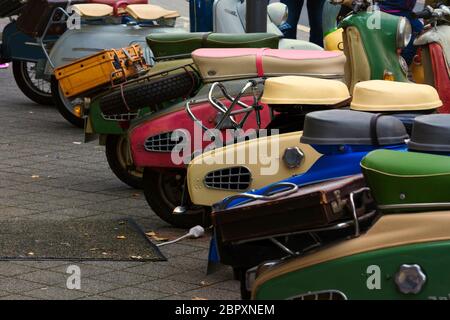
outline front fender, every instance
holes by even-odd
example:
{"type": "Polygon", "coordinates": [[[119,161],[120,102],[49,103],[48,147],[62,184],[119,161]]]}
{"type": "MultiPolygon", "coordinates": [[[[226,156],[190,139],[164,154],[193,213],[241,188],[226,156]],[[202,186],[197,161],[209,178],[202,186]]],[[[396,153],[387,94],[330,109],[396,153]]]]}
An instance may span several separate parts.
{"type": "MultiPolygon", "coordinates": [[[[5,26],[2,36],[1,53],[1,62],[9,62],[13,60],[20,60],[31,61],[35,62],[44,59],[45,61],[46,57],[41,47],[37,43],[35,39],[25,34],[17,29],[16,22],[14,21],[5,26]]],[[[49,38],[48,41],[52,41],[56,40],[56,37],[49,38]]]]}

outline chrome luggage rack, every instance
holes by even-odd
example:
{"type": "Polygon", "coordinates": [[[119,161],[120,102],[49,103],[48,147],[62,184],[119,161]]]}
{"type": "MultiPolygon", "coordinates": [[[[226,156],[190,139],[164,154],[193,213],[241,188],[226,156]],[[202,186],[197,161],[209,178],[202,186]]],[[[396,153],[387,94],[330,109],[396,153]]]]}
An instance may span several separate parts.
{"type": "Polygon", "coordinates": [[[198,117],[194,113],[191,106],[197,101],[193,100],[186,102],[186,110],[191,119],[201,128],[207,133],[213,130],[220,130],[228,128],[237,129],[242,129],[251,113],[255,111],[256,115],[257,129],[261,129],[261,118],[260,111],[262,107],[259,102],[263,93],[258,91],[258,86],[264,82],[264,80],[249,80],[235,97],[230,94],[223,83],[219,82],[213,83],[209,91],[208,100],[212,106],[214,108],[218,111],[218,115],[215,126],[211,128],[206,127],[198,117]],[[253,104],[249,106],[240,100],[249,90],[253,97],[253,104]],[[229,107],[228,107],[213,94],[218,87],[223,97],[231,103],[229,107]],[[235,120],[235,116],[244,114],[244,115],[240,121],[235,120]],[[242,108],[238,110],[234,110],[238,106],[242,108]]]}

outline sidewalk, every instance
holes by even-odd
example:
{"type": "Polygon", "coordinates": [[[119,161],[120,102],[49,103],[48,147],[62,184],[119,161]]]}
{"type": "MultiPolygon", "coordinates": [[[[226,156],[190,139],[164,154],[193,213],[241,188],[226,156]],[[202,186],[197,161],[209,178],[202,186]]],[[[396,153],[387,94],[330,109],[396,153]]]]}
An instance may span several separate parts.
{"type": "MultiPolygon", "coordinates": [[[[0,71],[0,116],[2,123],[0,130],[0,220],[23,219],[65,220],[69,224],[71,220],[84,219],[95,217],[109,219],[129,216],[133,218],[148,231],[155,231],[158,235],[172,239],[184,234],[184,230],[173,229],[155,216],[148,206],[141,192],[128,188],[117,179],[109,169],[104,154],[104,149],[95,143],[79,144],[83,139],[82,131],[70,126],[53,107],[43,107],[29,101],[17,88],[9,69],[0,71]]],[[[239,299],[239,283],[232,280],[232,273],[228,269],[206,277],[209,235],[201,239],[189,240],[163,248],[162,252],[168,258],[168,262],[149,263],[131,262],[100,262],[70,263],[63,261],[21,262],[0,262],[0,299],[191,299],[195,298],[210,299],[239,299]],[[71,263],[81,267],[81,290],[66,290],[67,268],[71,263]]]]}

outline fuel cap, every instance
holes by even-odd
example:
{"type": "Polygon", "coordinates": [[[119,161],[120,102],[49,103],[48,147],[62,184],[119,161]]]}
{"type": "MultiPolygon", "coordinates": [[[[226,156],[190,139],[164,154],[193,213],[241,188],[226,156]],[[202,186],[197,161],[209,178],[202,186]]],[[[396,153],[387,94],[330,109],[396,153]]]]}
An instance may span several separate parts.
{"type": "Polygon", "coordinates": [[[305,157],[304,153],[297,147],[291,147],[286,149],[283,156],[283,160],[287,167],[291,169],[293,169],[298,167],[302,164],[305,157]]]}
{"type": "Polygon", "coordinates": [[[395,276],[395,282],[400,292],[407,294],[418,294],[421,290],[426,281],[426,277],[419,264],[408,265],[410,264],[403,264],[398,271],[395,276]]]}

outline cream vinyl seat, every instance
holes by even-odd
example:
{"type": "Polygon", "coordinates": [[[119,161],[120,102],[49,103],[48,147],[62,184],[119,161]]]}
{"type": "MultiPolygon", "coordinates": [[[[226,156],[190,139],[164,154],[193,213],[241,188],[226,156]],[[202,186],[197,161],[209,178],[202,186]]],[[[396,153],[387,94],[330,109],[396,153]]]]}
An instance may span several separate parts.
{"type": "Polygon", "coordinates": [[[83,17],[90,18],[96,18],[105,17],[113,15],[114,11],[113,7],[106,4],[97,4],[90,3],[86,4],[82,4],[72,5],[72,10],[79,15],[83,17]]]}
{"type": "Polygon", "coordinates": [[[169,10],[163,8],[159,6],[154,5],[142,4],[138,4],[134,5],[127,5],[126,12],[134,18],[138,20],[150,20],[169,19],[173,19],[178,17],[181,15],[177,11],[169,10]]]}
{"type": "Polygon", "coordinates": [[[435,109],[441,107],[443,103],[440,99],[437,90],[431,86],[424,84],[409,83],[378,80],[372,80],[357,83],[354,88],[353,93],[353,99],[350,107],[353,110],[371,112],[393,112],[414,111],[435,109]]]}
{"type": "Polygon", "coordinates": [[[283,76],[266,79],[264,87],[264,93],[260,102],[270,105],[281,105],[286,108],[290,105],[313,106],[333,106],[346,104],[348,107],[348,103],[351,98],[349,91],[346,85],[341,81],[299,76],[283,76]]]}
{"type": "Polygon", "coordinates": [[[207,81],[218,81],[236,78],[272,77],[274,76],[295,75],[308,76],[321,78],[342,80],[344,75],[344,65],[346,60],[345,55],[341,52],[337,52],[306,50],[290,50],[259,48],[241,48],[237,49],[198,49],[192,53],[192,57],[201,74],[203,79],[207,81]]]}

